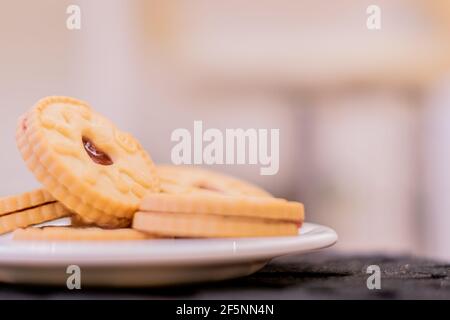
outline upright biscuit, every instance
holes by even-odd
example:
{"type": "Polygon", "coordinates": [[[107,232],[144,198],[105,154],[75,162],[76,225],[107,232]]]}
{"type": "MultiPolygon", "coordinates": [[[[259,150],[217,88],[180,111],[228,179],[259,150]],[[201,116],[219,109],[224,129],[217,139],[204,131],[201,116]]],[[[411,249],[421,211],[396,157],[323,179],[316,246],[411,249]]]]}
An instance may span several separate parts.
{"type": "Polygon", "coordinates": [[[0,199],[0,234],[6,233],[14,230],[18,228],[22,228],[68,216],[72,213],[69,210],[50,195],[47,191],[41,189],[19,195],[0,199]]]}
{"type": "Polygon", "coordinates": [[[128,226],[141,200],[147,193],[159,191],[159,182],[154,165],[149,156],[134,137],[117,129],[111,122],[94,111],[84,102],[69,97],[47,97],[38,102],[19,122],[17,133],[17,141],[19,149],[28,167],[51,194],[59,201],[82,217],[84,221],[105,227],[119,227],[128,226]]]}

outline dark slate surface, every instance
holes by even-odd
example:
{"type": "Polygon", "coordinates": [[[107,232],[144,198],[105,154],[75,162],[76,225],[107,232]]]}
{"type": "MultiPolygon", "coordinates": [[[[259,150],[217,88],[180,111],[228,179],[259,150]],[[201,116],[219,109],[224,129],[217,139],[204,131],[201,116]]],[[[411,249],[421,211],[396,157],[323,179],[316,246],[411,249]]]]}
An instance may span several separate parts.
{"type": "Polygon", "coordinates": [[[0,299],[417,299],[450,299],[450,263],[437,262],[408,256],[360,255],[356,256],[336,254],[328,251],[324,253],[318,253],[280,258],[273,261],[261,271],[251,276],[239,279],[217,283],[178,287],[151,289],[84,289],[76,292],[61,288],[19,286],[0,284],[0,299]],[[367,276],[366,267],[373,264],[379,265],[382,273],[381,282],[381,290],[368,290],[366,284],[367,276]]]}

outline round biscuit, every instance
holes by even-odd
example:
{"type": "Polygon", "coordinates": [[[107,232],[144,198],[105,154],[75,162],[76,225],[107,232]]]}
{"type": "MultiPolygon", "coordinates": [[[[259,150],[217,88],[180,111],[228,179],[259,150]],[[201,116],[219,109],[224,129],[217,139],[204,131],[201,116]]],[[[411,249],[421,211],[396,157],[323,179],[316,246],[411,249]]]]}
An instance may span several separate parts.
{"type": "Polygon", "coordinates": [[[133,222],[133,229],[151,233],[159,236],[172,237],[201,238],[220,238],[257,237],[296,236],[298,232],[299,225],[292,222],[270,221],[262,219],[234,217],[217,215],[199,214],[147,212],[139,212],[135,214],[133,222]]]}
{"type": "Polygon", "coordinates": [[[157,165],[157,171],[161,181],[161,188],[163,192],[174,193],[190,193],[200,191],[208,191],[222,194],[240,196],[245,195],[249,196],[268,197],[273,196],[263,189],[248,182],[223,174],[200,168],[189,166],[157,165]]]}
{"type": "Polygon", "coordinates": [[[46,222],[54,220],[60,218],[68,216],[72,213],[69,210],[59,202],[54,202],[52,203],[46,204],[32,208],[9,214],[0,216],[0,234],[1,234],[13,231],[19,228],[22,228],[46,222]]]}
{"type": "Polygon", "coordinates": [[[192,213],[241,217],[248,217],[288,221],[292,221],[298,223],[304,220],[304,208],[303,204],[296,202],[292,202],[282,199],[267,197],[235,196],[230,196],[217,193],[205,193],[179,194],[159,193],[157,194],[148,194],[141,203],[139,211],[150,212],[179,213],[192,213]]]}
{"type": "Polygon", "coordinates": [[[120,227],[128,225],[142,198],[146,193],[159,191],[159,181],[152,160],[134,137],[117,129],[111,122],[91,109],[85,102],[66,97],[47,97],[38,102],[20,121],[17,130],[17,143],[25,162],[36,177],[56,199],[91,223],[106,227],[120,227]]]}
{"type": "Polygon", "coordinates": [[[50,193],[44,189],[39,189],[17,195],[0,198],[0,216],[6,214],[37,206],[47,203],[57,201],[50,193]]]}

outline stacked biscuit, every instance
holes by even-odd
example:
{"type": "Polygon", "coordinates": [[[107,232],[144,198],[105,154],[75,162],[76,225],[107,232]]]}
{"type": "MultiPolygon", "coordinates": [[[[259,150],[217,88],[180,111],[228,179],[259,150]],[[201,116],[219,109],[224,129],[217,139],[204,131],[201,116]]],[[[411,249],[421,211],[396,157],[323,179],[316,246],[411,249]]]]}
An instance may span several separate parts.
{"type": "Polygon", "coordinates": [[[264,190],[246,182],[224,175],[190,167],[161,166],[156,167],[148,154],[134,137],[120,130],[84,102],[69,97],[47,97],[38,102],[30,111],[20,118],[16,136],[19,149],[29,169],[43,186],[43,189],[21,195],[0,199],[0,234],[15,230],[13,239],[22,240],[139,240],[157,237],[244,237],[296,235],[304,219],[303,204],[274,198],[264,190]],[[31,226],[71,215],[72,226],[39,228],[31,226]]]}

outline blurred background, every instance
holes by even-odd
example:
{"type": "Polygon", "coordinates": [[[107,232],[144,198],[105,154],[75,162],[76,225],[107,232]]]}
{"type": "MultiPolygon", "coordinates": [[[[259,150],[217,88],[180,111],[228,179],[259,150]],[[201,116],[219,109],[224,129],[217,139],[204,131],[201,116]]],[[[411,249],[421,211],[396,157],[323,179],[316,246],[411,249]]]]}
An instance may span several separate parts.
{"type": "Polygon", "coordinates": [[[276,195],[306,203],[307,221],[325,224],[336,229],[340,237],[337,250],[356,252],[377,251],[414,254],[450,260],[450,1],[441,0],[393,0],[387,1],[344,0],[335,2],[323,0],[220,0],[128,0],[0,0],[0,139],[1,145],[0,196],[28,190],[38,185],[25,167],[15,146],[14,133],[17,118],[42,97],[55,94],[72,96],[89,101],[95,108],[138,137],[157,163],[170,162],[171,132],[178,128],[193,129],[193,120],[202,120],[205,128],[280,128],[280,172],[275,176],[259,176],[259,166],[251,165],[218,166],[214,169],[240,176],[263,186],[276,195]],[[368,30],[366,9],[371,3],[381,7],[381,30],[368,30]],[[66,8],[73,4],[81,7],[81,30],[68,30],[66,8]]]}

